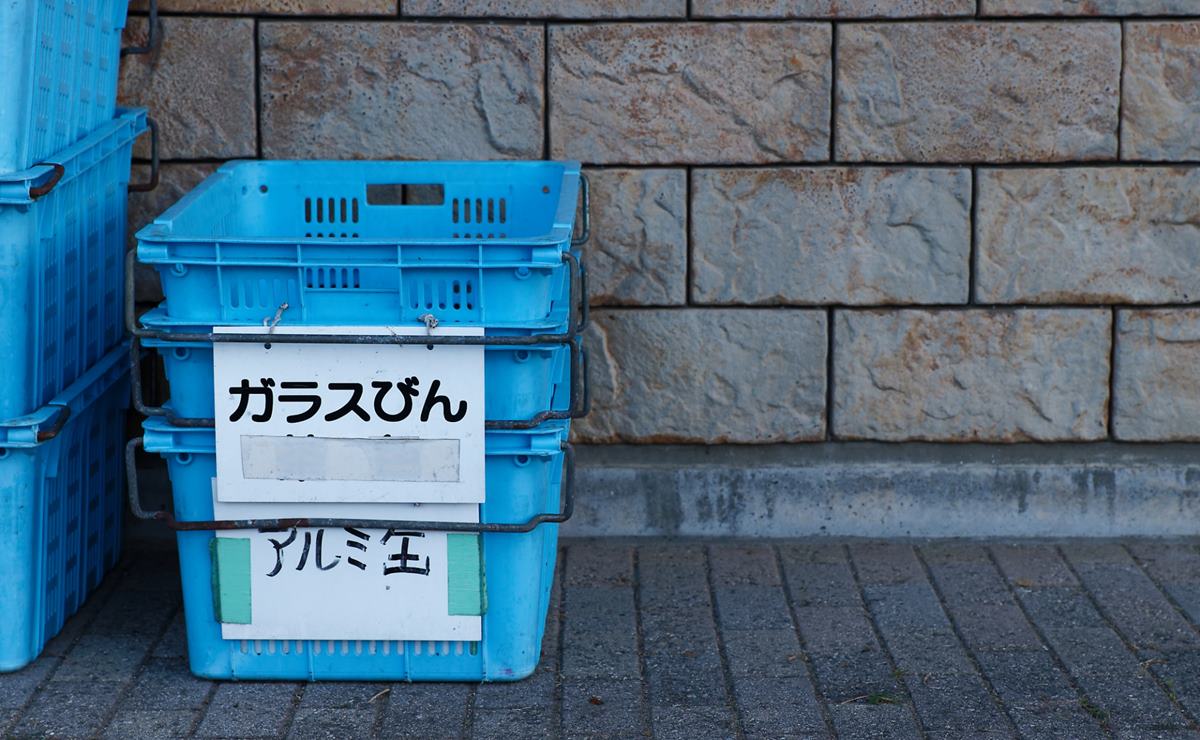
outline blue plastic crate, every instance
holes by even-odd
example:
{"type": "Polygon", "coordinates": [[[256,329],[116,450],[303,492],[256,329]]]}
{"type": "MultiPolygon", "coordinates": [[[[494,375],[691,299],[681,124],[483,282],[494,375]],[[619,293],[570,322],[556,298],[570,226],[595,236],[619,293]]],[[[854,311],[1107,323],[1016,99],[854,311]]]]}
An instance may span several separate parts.
{"type": "Polygon", "coordinates": [[[124,335],[122,308],[127,190],[133,140],[146,129],[145,109],[126,110],[84,139],[58,153],[52,160],[59,167],[44,165],[0,177],[0,366],[5,370],[4,383],[0,385],[0,418],[15,418],[43,405],[105,355],[124,335]]]}
{"type": "MultiPolygon", "coordinates": [[[[557,525],[544,523],[527,534],[482,534],[487,603],[480,643],[391,641],[224,641],[214,613],[210,543],[214,533],[205,530],[177,533],[191,671],[201,677],[221,679],[314,680],[507,681],[527,677],[538,664],[556,559],[557,525]]],[[[484,522],[521,522],[542,511],[558,511],[568,423],[549,422],[531,431],[488,431],[486,439],[486,503],[480,507],[484,522]]],[[[212,481],[216,474],[213,430],[174,427],[157,418],[144,422],[144,448],[167,459],[176,517],[182,520],[208,520],[213,518],[212,481]]]]}
{"type": "Polygon", "coordinates": [[[27,416],[0,423],[0,562],[0,594],[0,671],[13,671],[31,662],[117,561],[120,551],[124,480],[122,458],[128,397],[128,348],[120,345],[46,406],[27,416]],[[51,438],[47,438],[60,423],[61,431],[51,438]]]}
{"type": "Polygon", "coordinates": [[[178,320],[209,325],[244,322],[260,323],[287,303],[281,319],[288,324],[362,325],[419,323],[421,315],[432,314],[442,323],[500,328],[548,329],[565,326],[570,309],[569,272],[562,255],[570,249],[580,180],[578,163],[540,162],[368,162],[256,161],[228,163],[138,234],[138,259],[154,265],[161,276],[168,314],[178,320]]]}
{"type": "Polygon", "coordinates": [[[113,118],[117,87],[121,32],[126,22],[127,0],[3,0],[0,4],[0,92],[0,173],[23,170],[73,143],[113,118]]]}
{"type": "MultiPolygon", "coordinates": [[[[485,367],[485,418],[492,420],[528,419],[545,410],[563,411],[570,408],[571,359],[569,346],[562,344],[520,346],[488,346],[484,347],[485,367]]],[[[142,345],[154,348],[162,358],[170,390],[173,410],[181,417],[210,418],[214,415],[212,342],[184,342],[145,338],[142,345]]],[[[181,323],[171,320],[160,307],[144,313],[139,320],[148,329],[172,332],[210,332],[212,327],[181,323]]]]}

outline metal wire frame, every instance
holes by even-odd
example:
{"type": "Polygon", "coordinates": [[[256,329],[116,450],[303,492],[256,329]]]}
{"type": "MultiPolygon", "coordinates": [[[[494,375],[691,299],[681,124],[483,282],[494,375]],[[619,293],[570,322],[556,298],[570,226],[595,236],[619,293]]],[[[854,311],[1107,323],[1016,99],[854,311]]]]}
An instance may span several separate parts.
{"type": "Polygon", "coordinates": [[[323,334],[229,334],[209,332],[171,332],[144,328],[137,322],[134,277],[135,253],[131,250],[126,254],[125,323],[132,337],[130,358],[132,399],[135,407],[142,415],[164,417],[175,426],[204,428],[216,426],[213,418],[179,417],[170,408],[146,404],[141,376],[141,339],[146,338],[170,342],[233,342],[270,344],[279,343],[376,345],[529,346],[540,344],[567,344],[570,349],[570,401],[568,410],[545,410],[528,419],[485,421],[485,429],[531,429],[546,421],[579,418],[590,412],[590,391],[587,356],[580,336],[589,321],[585,273],[578,257],[568,252],[563,252],[563,260],[570,265],[572,306],[578,310],[578,321],[572,310],[568,331],[561,334],[518,336],[422,336],[323,334]]]}
{"type": "Polygon", "coordinates": [[[179,520],[169,511],[147,512],[141,505],[136,462],[137,450],[144,448],[144,437],[130,439],[125,448],[125,461],[129,506],[134,516],[142,520],[162,522],[175,531],[204,531],[256,529],[261,530],[274,530],[298,527],[323,528],[368,528],[425,531],[483,533],[528,533],[541,524],[563,523],[573,515],[574,494],[575,451],[572,445],[564,443],[562,447],[564,456],[563,491],[560,497],[559,511],[554,513],[540,513],[523,522],[513,523],[488,523],[322,518],[283,518],[224,520],[179,520]]]}

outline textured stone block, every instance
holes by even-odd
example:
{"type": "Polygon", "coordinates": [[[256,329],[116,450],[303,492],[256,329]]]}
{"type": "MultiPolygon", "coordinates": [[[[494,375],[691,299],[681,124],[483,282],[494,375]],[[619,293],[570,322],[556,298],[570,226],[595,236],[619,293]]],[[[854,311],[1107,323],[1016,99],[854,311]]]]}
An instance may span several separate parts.
{"type": "Polygon", "coordinates": [[[986,15],[1058,15],[1069,16],[1181,14],[1192,15],[1198,10],[1194,0],[980,0],[980,12],[986,15]]]}
{"type": "Polygon", "coordinates": [[[4,732],[7,737],[44,738],[51,737],[97,737],[103,729],[105,714],[116,706],[121,696],[123,685],[120,681],[76,680],[57,680],[45,684],[34,696],[31,703],[21,714],[18,722],[4,732]]]}
{"type": "Polygon", "coordinates": [[[442,684],[401,683],[392,685],[392,694],[386,706],[380,736],[384,738],[428,738],[441,736],[448,732],[452,735],[456,733],[464,734],[460,728],[466,729],[466,715],[471,702],[471,687],[465,684],[442,684]]]}
{"type": "MultiPolygon", "coordinates": [[[[1182,160],[1200,160],[1200,22],[1176,23],[1131,23],[1126,25],[1121,140],[1123,157],[1131,159],[1182,160]]],[[[1194,10],[1200,11],[1200,5],[1193,4],[1194,10]]]]}
{"type": "Polygon", "coordinates": [[[685,17],[687,9],[686,0],[405,0],[402,9],[403,15],[557,18],[606,18],[685,17]]]}
{"type": "MultiPolygon", "coordinates": [[[[293,14],[316,15],[328,14],[395,15],[397,5],[395,0],[158,0],[159,11],[176,12],[272,14],[293,14]]],[[[143,11],[148,8],[148,0],[133,0],[129,9],[143,11]]]]}
{"type": "Polygon", "coordinates": [[[834,332],[834,429],[838,436],[851,439],[964,441],[1095,440],[1106,435],[1111,314],[1106,310],[1030,310],[898,311],[845,311],[837,313],[834,332]]]}
{"type": "Polygon", "coordinates": [[[729,310],[607,310],[594,312],[589,338],[593,408],[590,416],[576,422],[575,433],[580,442],[778,442],[820,439],[824,433],[826,318],[823,311],[729,310]]]}
{"type": "Polygon", "coordinates": [[[785,677],[807,675],[807,669],[796,631],[793,627],[781,629],[757,630],[737,630],[723,629],[724,647],[731,673],[735,676],[785,677]]]}
{"type": "Polygon", "coordinates": [[[718,617],[721,628],[731,630],[764,630],[787,629],[793,626],[791,614],[782,589],[778,587],[740,585],[736,586],[723,586],[716,589],[714,594],[718,610],[718,617]]]}
{"type": "Polygon", "coordinates": [[[979,174],[977,224],[977,298],[985,302],[1122,303],[1191,302],[1200,298],[1200,277],[1194,268],[1200,257],[1200,168],[1074,168],[1070,169],[981,170],[979,174]]]}
{"type": "Polygon", "coordinates": [[[1116,437],[1127,440],[1200,440],[1200,309],[1118,311],[1114,379],[1113,428],[1116,437]]]}
{"type": "Polygon", "coordinates": [[[1111,158],[1116,156],[1120,62],[1120,26],[1115,23],[934,23],[910,24],[852,24],[838,27],[837,158],[858,161],[1052,161],[1111,158]]]}
{"type": "Polygon", "coordinates": [[[964,169],[816,168],[812,169],[700,170],[693,175],[693,296],[698,302],[725,304],[813,304],[948,303],[965,302],[968,294],[971,172],[964,169]]]}
{"type": "Polygon", "coordinates": [[[923,728],[933,736],[943,733],[949,737],[984,736],[992,734],[1006,734],[997,729],[1007,727],[1007,719],[997,707],[982,679],[972,673],[951,673],[945,674],[907,675],[904,679],[923,728]]]}
{"type": "Polygon", "coordinates": [[[207,702],[212,686],[210,682],[193,676],[187,668],[186,661],[154,659],[146,663],[139,673],[129,693],[123,700],[123,708],[139,710],[201,710],[207,702]]]}
{"type": "Polygon", "coordinates": [[[683,305],[686,301],[687,267],[687,177],[683,170],[594,170],[587,173],[591,186],[592,233],[582,252],[587,263],[591,301],[595,305],[683,305]]]}
{"type": "MultiPolygon", "coordinates": [[[[897,704],[884,704],[872,705],[864,704],[858,697],[865,694],[850,695],[844,691],[837,702],[831,702],[829,712],[838,737],[868,737],[880,735],[884,737],[901,739],[922,737],[922,732],[916,725],[910,708],[897,704]]],[[[894,685],[889,685],[887,689],[877,692],[895,698],[901,694],[894,685]]],[[[875,689],[879,684],[866,684],[875,689]]]]}
{"type": "Polygon", "coordinates": [[[975,15],[975,0],[692,0],[693,15],[697,17],[738,17],[863,18],[886,17],[890,18],[953,16],[975,15]]]}
{"type": "Polygon", "coordinates": [[[761,738],[812,737],[828,737],[828,731],[822,716],[822,699],[817,695],[812,682],[807,675],[776,677],[759,674],[732,677],[733,692],[746,737],[761,738]]]}
{"type": "MultiPolygon", "coordinates": [[[[161,163],[160,168],[160,177],[158,186],[152,191],[130,193],[127,211],[127,230],[128,240],[131,246],[137,242],[134,236],[136,232],[162,214],[202,181],[216,170],[219,165],[214,163],[161,163]]],[[[143,179],[149,176],[149,167],[137,166],[134,170],[134,180],[143,179]]]]}
{"type": "Polygon", "coordinates": [[[269,157],[448,159],[538,158],[542,157],[544,53],[543,30],[531,26],[497,25],[266,22],[261,27],[263,153],[269,157]]]}
{"type": "Polygon", "coordinates": [[[831,33],[828,25],[795,23],[777,24],[701,24],[572,25],[550,29],[551,148],[554,156],[603,163],[721,163],[820,160],[828,157],[831,71],[831,33]]]}
{"type": "Polygon", "coordinates": [[[133,710],[121,708],[109,722],[102,737],[106,740],[128,740],[132,738],[173,738],[188,737],[200,710],[133,710]]]}
{"type": "Polygon", "coordinates": [[[642,734],[641,684],[636,680],[564,680],[562,691],[562,729],[566,737],[596,736],[601,737],[635,737],[642,734]]]}
{"type": "MultiPolygon", "coordinates": [[[[254,156],[256,151],[254,23],[251,19],[217,18],[161,17],[160,22],[160,47],[151,55],[127,57],[121,65],[118,101],[123,105],[147,106],[158,123],[160,131],[160,154],[162,158],[230,158],[254,156]]],[[[132,17],[125,32],[125,44],[143,44],[146,38],[147,20],[132,17]]],[[[149,150],[145,141],[139,141],[136,154],[148,157],[149,150]]]]}
{"type": "Polygon", "coordinates": [[[282,683],[220,683],[212,697],[206,713],[195,733],[195,737],[210,738],[233,737],[278,737],[287,726],[297,694],[301,689],[295,685],[282,683]]]}

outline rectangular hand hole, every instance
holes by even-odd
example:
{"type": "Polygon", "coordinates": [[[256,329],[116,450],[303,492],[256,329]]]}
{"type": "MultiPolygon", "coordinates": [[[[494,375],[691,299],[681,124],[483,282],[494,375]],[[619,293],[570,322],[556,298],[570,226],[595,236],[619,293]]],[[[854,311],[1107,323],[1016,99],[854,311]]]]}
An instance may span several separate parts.
{"type": "Polygon", "coordinates": [[[367,201],[369,205],[442,205],[444,201],[444,186],[440,184],[426,184],[393,183],[389,184],[367,184],[367,201]]]}

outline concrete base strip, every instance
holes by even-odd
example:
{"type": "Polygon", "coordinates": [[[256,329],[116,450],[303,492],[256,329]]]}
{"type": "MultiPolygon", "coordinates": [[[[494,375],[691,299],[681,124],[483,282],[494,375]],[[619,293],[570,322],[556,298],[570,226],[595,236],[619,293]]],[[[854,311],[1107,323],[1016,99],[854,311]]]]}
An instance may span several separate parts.
{"type": "Polygon", "coordinates": [[[792,537],[818,535],[886,537],[934,537],[1175,536],[1200,534],[1200,447],[1188,445],[1087,444],[1083,445],[959,445],[833,443],[814,446],[727,446],[581,447],[575,516],[562,529],[566,536],[649,535],[792,537]]]}

